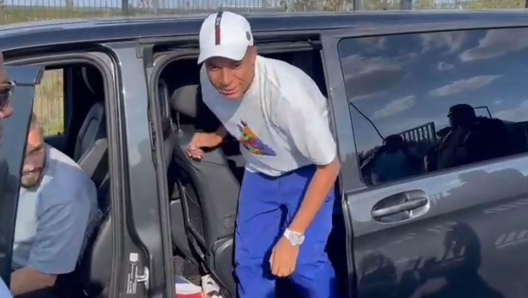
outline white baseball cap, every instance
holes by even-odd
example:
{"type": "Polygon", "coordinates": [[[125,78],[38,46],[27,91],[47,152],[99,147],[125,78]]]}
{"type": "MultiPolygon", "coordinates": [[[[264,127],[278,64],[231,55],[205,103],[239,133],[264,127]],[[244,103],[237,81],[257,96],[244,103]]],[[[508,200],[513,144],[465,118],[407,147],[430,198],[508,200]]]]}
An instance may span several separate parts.
{"type": "Polygon", "coordinates": [[[237,61],[239,61],[243,59],[247,50],[248,46],[253,46],[254,41],[249,22],[245,17],[228,11],[222,11],[208,16],[203,23],[200,30],[199,37],[200,54],[198,60],[198,65],[207,59],[213,57],[222,57],[237,61]]]}

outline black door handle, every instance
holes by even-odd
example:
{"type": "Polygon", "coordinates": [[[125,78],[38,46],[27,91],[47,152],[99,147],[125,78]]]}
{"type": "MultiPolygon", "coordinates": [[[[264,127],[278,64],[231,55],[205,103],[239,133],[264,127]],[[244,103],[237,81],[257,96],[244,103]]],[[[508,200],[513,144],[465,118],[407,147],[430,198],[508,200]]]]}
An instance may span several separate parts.
{"type": "Polygon", "coordinates": [[[424,206],[428,203],[428,197],[420,197],[403,203],[392,206],[387,207],[378,209],[372,211],[372,216],[375,218],[379,218],[388,216],[396,214],[402,212],[406,211],[410,211],[424,206]]]}

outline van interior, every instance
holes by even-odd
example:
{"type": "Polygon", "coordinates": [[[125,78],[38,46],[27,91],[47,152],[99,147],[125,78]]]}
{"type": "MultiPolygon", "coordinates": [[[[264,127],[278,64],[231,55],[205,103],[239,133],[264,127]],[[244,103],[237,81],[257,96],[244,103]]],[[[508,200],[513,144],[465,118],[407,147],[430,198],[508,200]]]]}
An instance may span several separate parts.
{"type": "MultiPolygon", "coordinates": [[[[196,131],[211,132],[219,126],[218,120],[204,105],[200,94],[199,77],[200,67],[197,63],[197,55],[182,55],[166,49],[160,54],[168,54],[174,57],[159,67],[155,80],[160,107],[163,132],[163,151],[168,182],[174,264],[174,272],[199,285],[201,275],[209,273],[233,298],[236,292],[233,256],[233,238],[239,190],[244,171],[244,163],[237,140],[229,138],[219,147],[206,153],[202,161],[193,161],[186,156],[185,149],[196,131]]],[[[70,118],[67,132],[63,135],[46,138],[47,142],[71,157],[91,176],[99,190],[99,206],[104,216],[97,230],[93,233],[74,273],[58,277],[57,288],[67,297],[75,297],[81,289],[84,297],[107,297],[110,283],[110,272],[107,265],[111,263],[112,232],[110,225],[110,181],[108,163],[108,144],[106,136],[105,91],[102,73],[92,64],[75,64],[64,69],[71,83],[65,84],[64,92],[75,99],[75,104],[68,106],[70,118]]],[[[300,48],[288,44],[287,49],[276,47],[259,53],[264,56],[285,61],[302,69],[315,81],[326,97],[327,91],[320,51],[315,44],[308,47],[306,42],[300,48]]],[[[344,223],[339,200],[336,200],[333,231],[330,237],[327,250],[339,276],[343,292],[347,283],[346,239],[344,223]]]]}

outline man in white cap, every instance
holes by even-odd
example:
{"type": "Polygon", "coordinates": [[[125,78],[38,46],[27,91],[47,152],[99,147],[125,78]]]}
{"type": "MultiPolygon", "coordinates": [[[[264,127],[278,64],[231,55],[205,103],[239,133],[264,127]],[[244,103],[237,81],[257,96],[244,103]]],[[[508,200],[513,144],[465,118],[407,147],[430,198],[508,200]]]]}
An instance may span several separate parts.
{"type": "Polygon", "coordinates": [[[188,149],[189,156],[199,160],[203,154],[202,148],[217,147],[228,133],[239,140],[247,164],[240,194],[235,239],[235,271],[239,281],[238,293],[241,298],[261,298],[274,297],[276,278],[288,278],[302,297],[332,298],[338,296],[336,277],[325,250],[332,223],[334,194],[333,189],[340,167],[336,152],[336,144],[329,128],[327,101],[311,78],[298,68],[281,61],[258,56],[249,22],[242,16],[226,11],[209,15],[202,25],[199,38],[200,52],[198,63],[203,63],[201,70],[201,84],[203,100],[222,123],[215,133],[196,133],[188,149]]]}

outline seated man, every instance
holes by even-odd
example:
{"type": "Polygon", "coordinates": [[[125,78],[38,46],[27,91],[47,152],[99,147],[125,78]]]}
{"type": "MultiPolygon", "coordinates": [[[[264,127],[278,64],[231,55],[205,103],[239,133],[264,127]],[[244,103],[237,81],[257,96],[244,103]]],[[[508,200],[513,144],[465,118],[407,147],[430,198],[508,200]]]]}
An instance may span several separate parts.
{"type": "Polygon", "coordinates": [[[42,132],[33,114],[29,131],[25,160],[23,168],[16,223],[12,262],[11,291],[14,296],[32,292],[40,292],[44,289],[51,289],[54,285],[58,275],[70,273],[74,270],[83,248],[84,240],[92,231],[100,216],[97,206],[97,194],[95,185],[87,174],[70,158],[56,149],[44,143],[42,132]]]}

